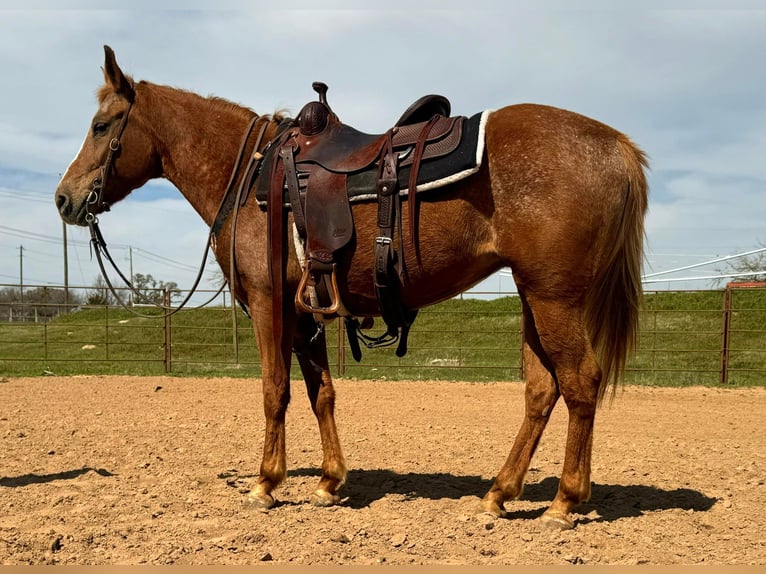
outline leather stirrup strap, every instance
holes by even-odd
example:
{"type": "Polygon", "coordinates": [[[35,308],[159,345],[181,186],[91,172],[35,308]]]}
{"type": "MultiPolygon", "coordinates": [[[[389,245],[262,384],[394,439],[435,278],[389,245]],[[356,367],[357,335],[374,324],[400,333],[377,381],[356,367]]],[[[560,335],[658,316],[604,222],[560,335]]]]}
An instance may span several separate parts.
{"type": "MultiPolygon", "coordinates": [[[[408,184],[408,214],[410,235],[416,258],[418,265],[421,265],[420,253],[418,243],[418,227],[417,223],[418,219],[417,193],[417,179],[427,139],[435,123],[440,116],[434,115],[424,126],[419,135],[413,154],[413,159],[408,184]]],[[[404,253],[400,255],[404,260],[404,253]]]]}
{"type": "Polygon", "coordinates": [[[300,192],[297,171],[295,164],[294,151],[292,144],[288,141],[279,149],[279,155],[283,163],[285,179],[287,185],[289,198],[293,213],[293,218],[301,238],[305,239],[307,234],[306,221],[303,207],[300,196],[300,192]]]}
{"type": "Polygon", "coordinates": [[[268,264],[270,281],[272,289],[272,321],[274,348],[274,357],[275,365],[281,358],[284,328],[284,299],[283,288],[286,280],[285,265],[286,228],[283,204],[283,192],[284,170],[283,163],[275,158],[270,176],[268,204],[268,264]]]}
{"type": "Polygon", "coordinates": [[[374,283],[377,297],[383,318],[388,327],[388,332],[392,337],[398,334],[396,317],[391,315],[391,269],[393,262],[392,240],[396,218],[396,199],[398,195],[398,183],[396,171],[396,157],[393,152],[390,133],[381,152],[380,171],[377,185],[378,207],[377,224],[379,228],[379,235],[376,239],[374,258],[374,283]]]}
{"type": "Polygon", "coordinates": [[[394,225],[395,205],[394,200],[399,191],[396,169],[396,157],[393,151],[391,136],[389,134],[382,149],[380,161],[380,168],[377,185],[378,207],[378,213],[377,224],[379,228],[380,235],[389,238],[393,237],[394,225]]]}

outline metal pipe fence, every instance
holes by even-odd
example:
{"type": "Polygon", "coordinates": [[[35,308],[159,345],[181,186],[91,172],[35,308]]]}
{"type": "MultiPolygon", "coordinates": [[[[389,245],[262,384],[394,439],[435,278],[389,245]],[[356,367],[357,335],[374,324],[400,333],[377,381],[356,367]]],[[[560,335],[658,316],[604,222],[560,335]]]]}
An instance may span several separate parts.
{"type": "MultiPolygon", "coordinates": [[[[210,306],[162,318],[162,311],[140,306],[142,314],[157,314],[156,318],[140,318],[109,302],[87,303],[93,288],[69,286],[65,295],[60,287],[0,285],[0,375],[80,374],[97,373],[113,374],[260,375],[260,364],[250,321],[232,304],[226,292],[210,306]]],[[[637,353],[628,363],[627,382],[658,384],[712,384],[763,385],[766,381],[766,288],[740,289],[730,287],[720,290],[646,293],[637,353]]],[[[342,321],[334,321],[326,326],[330,365],[335,377],[365,379],[437,379],[482,381],[523,379],[523,339],[520,302],[515,293],[473,293],[421,310],[410,336],[408,355],[398,359],[391,349],[363,350],[363,360],[358,364],[351,359],[342,321]]],[[[168,305],[173,294],[160,291],[156,299],[168,305]]],[[[381,330],[383,322],[377,321],[373,331],[381,330]]]]}

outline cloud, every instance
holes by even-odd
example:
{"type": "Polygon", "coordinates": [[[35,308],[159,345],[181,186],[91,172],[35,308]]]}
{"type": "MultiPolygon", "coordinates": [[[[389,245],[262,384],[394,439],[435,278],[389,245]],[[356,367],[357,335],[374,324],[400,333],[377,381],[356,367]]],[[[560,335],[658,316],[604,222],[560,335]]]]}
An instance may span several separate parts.
{"type": "MultiPolygon", "coordinates": [[[[758,72],[755,56],[766,52],[766,11],[601,9],[595,1],[585,10],[494,3],[488,10],[425,10],[366,2],[336,10],[255,10],[250,4],[216,4],[234,10],[198,10],[200,3],[187,4],[188,10],[141,10],[157,3],[137,3],[134,10],[108,10],[3,12],[0,21],[0,67],[6,88],[0,92],[0,187],[49,193],[77,151],[95,109],[94,92],[102,81],[103,43],[112,45],[124,70],[142,79],[224,97],[265,114],[285,106],[295,113],[314,95],[309,84],[315,79],[329,83],[329,103],[345,121],[369,132],[385,130],[414,99],[426,93],[442,93],[452,99],[454,112],[464,114],[524,101],[550,104],[589,115],[629,134],[650,156],[652,196],[647,224],[651,262],[656,271],[675,264],[664,253],[705,256],[751,246],[764,237],[762,189],[765,180],[766,78],[758,72]]],[[[106,217],[111,242],[139,245],[196,267],[198,248],[207,233],[198,217],[187,207],[188,215],[168,217],[164,209],[177,209],[184,203],[171,188],[159,185],[140,191],[106,217]],[[142,233],[135,233],[135,221],[142,221],[142,233]]],[[[1,192],[0,226],[42,226],[51,234],[61,233],[54,207],[22,199],[14,201],[1,192]]],[[[13,275],[13,240],[0,235],[10,255],[0,261],[5,275],[13,275]]],[[[88,271],[87,247],[80,266],[88,271]]],[[[38,274],[48,276],[44,264],[38,274]]]]}

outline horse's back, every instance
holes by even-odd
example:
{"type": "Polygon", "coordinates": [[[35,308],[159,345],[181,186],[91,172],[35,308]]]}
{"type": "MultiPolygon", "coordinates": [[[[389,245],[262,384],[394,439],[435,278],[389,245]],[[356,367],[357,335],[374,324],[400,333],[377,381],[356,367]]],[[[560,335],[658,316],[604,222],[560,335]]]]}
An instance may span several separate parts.
{"type": "Polygon", "coordinates": [[[486,127],[487,151],[491,168],[497,169],[498,162],[507,163],[510,157],[515,158],[514,171],[518,174],[526,171],[538,178],[547,174],[551,177],[556,174],[561,178],[573,179],[577,172],[594,183],[603,183],[592,180],[594,176],[608,176],[623,169],[624,164],[619,147],[621,142],[630,141],[624,134],[601,122],[578,113],[550,106],[535,104],[516,104],[492,112],[486,127]]]}

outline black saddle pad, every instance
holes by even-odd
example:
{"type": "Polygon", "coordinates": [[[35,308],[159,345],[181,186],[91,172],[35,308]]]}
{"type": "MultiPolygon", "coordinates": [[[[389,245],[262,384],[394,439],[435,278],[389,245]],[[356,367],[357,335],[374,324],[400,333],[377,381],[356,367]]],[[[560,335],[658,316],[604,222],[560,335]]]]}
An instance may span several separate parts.
{"type": "MultiPolygon", "coordinates": [[[[460,180],[477,172],[483,160],[484,146],[484,127],[490,111],[485,111],[476,114],[464,121],[460,143],[452,153],[441,157],[423,160],[418,171],[417,186],[418,193],[434,190],[460,180]]],[[[378,169],[377,163],[359,172],[348,174],[346,184],[349,202],[375,201],[377,198],[376,189],[378,169]]],[[[263,163],[263,171],[256,180],[256,199],[262,209],[266,208],[269,174],[272,158],[267,157],[263,163]]],[[[400,194],[407,196],[411,166],[400,167],[398,175],[400,194]]],[[[285,187],[283,202],[286,208],[290,207],[285,187]]],[[[402,154],[412,153],[413,149],[405,149],[402,154]]]]}

